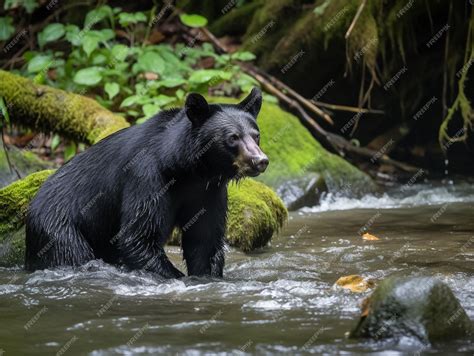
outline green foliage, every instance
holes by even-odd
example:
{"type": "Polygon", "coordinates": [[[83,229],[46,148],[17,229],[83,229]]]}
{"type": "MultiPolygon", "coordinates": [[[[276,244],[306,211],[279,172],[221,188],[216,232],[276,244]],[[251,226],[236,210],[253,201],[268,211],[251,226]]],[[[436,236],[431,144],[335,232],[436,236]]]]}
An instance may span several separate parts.
{"type": "MultiPolygon", "coordinates": [[[[163,108],[182,103],[185,93],[191,91],[207,93],[209,89],[219,86],[222,92],[236,93],[240,90],[247,91],[256,83],[254,79],[242,73],[235,62],[252,60],[256,57],[251,52],[238,52],[231,55],[218,55],[209,43],[200,44],[197,39],[189,43],[167,44],[146,44],[148,34],[137,28],[148,22],[148,13],[141,12],[131,13],[122,12],[119,8],[100,6],[86,14],[83,28],[70,24],[53,23],[44,28],[37,36],[41,52],[27,52],[23,55],[26,62],[22,73],[27,76],[34,76],[36,83],[46,84],[66,90],[91,94],[102,105],[111,110],[121,112],[127,117],[138,123],[145,121],[163,108]],[[69,44],[70,50],[63,52],[54,50],[59,41],[62,51],[69,44]],[[201,62],[205,60],[212,60],[212,67],[206,66],[202,69],[201,62]],[[127,36],[117,34],[114,26],[121,27],[127,36]]],[[[197,27],[205,25],[207,20],[197,15],[182,15],[181,20],[188,26],[197,27]]]]}
{"type": "Polygon", "coordinates": [[[61,38],[65,35],[65,32],[64,25],[59,23],[52,23],[54,24],[50,24],[43,29],[38,35],[38,43],[41,49],[47,43],[59,40],[61,38]]]}
{"type": "Polygon", "coordinates": [[[5,17],[0,17],[0,41],[4,41],[9,39],[15,32],[15,29],[13,25],[12,26],[13,19],[9,16],[5,17]]]}
{"type": "Polygon", "coordinates": [[[38,4],[36,0],[6,0],[4,4],[4,10],[8,10],[15,9],[19,7],[23,7],[26,11],[27,13],[31,14],[38,6],[38,4]]]}

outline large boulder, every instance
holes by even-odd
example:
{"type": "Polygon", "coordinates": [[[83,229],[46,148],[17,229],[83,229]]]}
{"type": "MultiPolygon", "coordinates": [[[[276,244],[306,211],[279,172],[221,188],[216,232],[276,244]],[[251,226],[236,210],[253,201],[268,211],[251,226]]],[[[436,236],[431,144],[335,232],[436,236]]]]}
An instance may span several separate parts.
{"type": "Polygon", "coordinates": [[[414,337],[424,343],[466,337],[473,334],[473,324],[449,287],[444,283],[432,277],[413,277],[409,278],[393,277],[382,282],[364,304],[362,316],[350,335],[354,338],[369,338],[376,339],[414,337]]]}

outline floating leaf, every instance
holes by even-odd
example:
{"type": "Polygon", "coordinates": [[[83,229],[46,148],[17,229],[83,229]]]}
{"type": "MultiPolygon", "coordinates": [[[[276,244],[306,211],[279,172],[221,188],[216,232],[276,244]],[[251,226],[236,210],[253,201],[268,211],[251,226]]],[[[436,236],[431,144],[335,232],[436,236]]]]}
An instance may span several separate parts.
{"type": "Polygon", "coordinates": [[[368,233],[364,233],[362,236],[363,241],[364,240],[371,241],[375,241],[380,240],[379,238],[373,235],[368,233]]]}
{"type": "Polygon", "coordinates": [[[206,18],[200,15],[194,14],[181,14],[180,17],[181,22],[187,26],[192,27],[199,28],[197,27],[202,27],[206,26],[208,22],[206,18]]]}
{"type": "Polygon", "coordinates": [[[106,83],[104,89],[107,94],[109,98],[109,99],[113,99],[119,92],[120,88],[118,84],[114,82],[108,82],[110,83],[106,83]]]}
{"type": "Polygon", "coordinates": [[[360,276],[356,275],[345,276],[341,277],[336,281],[335,285],[342,288],[351,290],[352,292],[359,293],[366,291],[368,288],[372,288],[374,286],[374,282],[371,280],[367,280],[360,276]]]}
{"type": "Polygon", "coordinates": [[[91,67],[83,69],[82,69],[77,72],[74,77],[74,82],[78,84],[89,86],[93,86],[99,83],[102,79],[102,68],[98,67],[91,67]]]}

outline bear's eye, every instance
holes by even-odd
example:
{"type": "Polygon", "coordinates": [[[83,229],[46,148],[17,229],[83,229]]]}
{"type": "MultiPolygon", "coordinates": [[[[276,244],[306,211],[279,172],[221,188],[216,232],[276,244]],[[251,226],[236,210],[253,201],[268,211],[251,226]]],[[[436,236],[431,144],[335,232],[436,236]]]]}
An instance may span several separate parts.
{"type": "Polygon", "coordinates": [[[239,135],[235,134],[233,134],[229,136],[228,141],[230,145],[234,145],[238,142],[240,138],[239,135]]]}

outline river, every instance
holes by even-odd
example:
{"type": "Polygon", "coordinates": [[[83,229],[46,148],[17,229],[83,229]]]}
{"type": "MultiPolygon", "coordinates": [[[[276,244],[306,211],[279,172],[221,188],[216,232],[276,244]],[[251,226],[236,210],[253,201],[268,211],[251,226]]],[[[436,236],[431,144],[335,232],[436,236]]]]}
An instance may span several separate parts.
{"type": "MultiPolygon", "coordinates": [[[[163,282],[151,274],[139,272],[127,273],[96,260],[77,270],[65,269],[40,271],[30,274],[18,268],[0,269],[0,349],[7,355],[36,354],[88,354],[92,355],[129,354],[193,354],[209,353],[270,354],[340,353],[351,354],[389,350],[396,354],[417,353],[474,353],[474,340],[464,340],[434,345],[424,345],[411,338],[395,341],[360,341],[347,339],[345,335],[355,324],[360,312],[359,304],[371,292],[355,293],[332,286],[340,276],[355,274],[379,280],[389,275],[433,275],[444,281],[451,287],[472,320],[474,313],[474,189],[473,183],[412,185],[406,189],[393,188],[381,196],[366,196],[358,200],[328,195],[320,206],[291,213],[288,224],[267,248],[249,255],[228,249],[224,280],[190,278],[163,282]],[[362,228],[381,239],[377,241],[364,241],[359,235],[362,228]]],[[[174,263],[182,268],[179,248],[169,247],[167,251],[174,263]]]]}

